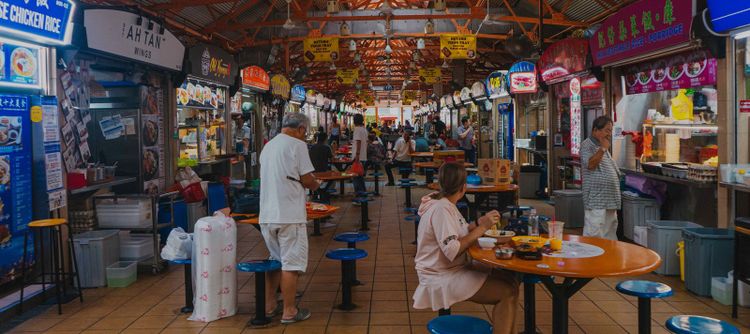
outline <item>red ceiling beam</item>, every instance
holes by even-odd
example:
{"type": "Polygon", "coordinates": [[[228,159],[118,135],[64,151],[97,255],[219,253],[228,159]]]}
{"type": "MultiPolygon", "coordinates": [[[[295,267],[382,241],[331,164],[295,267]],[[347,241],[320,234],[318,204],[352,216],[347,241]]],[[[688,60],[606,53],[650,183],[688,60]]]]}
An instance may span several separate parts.
{"type": "Polygon", "coordinates": [[[181,1],[168,2],[155,4],[147,7],[150,9],[155,10],[159,10],[174,9],[179,10],[186,7],[192,7],[197,6],[217,4],[231,2],[237,2],[234,0],[179,0],[181,1]]]}

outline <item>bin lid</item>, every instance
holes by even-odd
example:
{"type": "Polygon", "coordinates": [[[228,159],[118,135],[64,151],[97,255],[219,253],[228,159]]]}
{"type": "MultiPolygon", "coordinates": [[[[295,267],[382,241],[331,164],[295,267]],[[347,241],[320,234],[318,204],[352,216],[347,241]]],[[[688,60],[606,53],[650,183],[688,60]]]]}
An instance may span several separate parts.
{"type": "Polygon", "coordinates": [[[689,221],[664,220],[646,220],[647,224],[649,228],[663,229],[680,230],[686,228],[700,228],[703,226],[689,221]]]}
{"type": "Polygon", "coordinates": [[[116,236],[119,234],[120,230],[95,230],[93,231],[89,231],[74,235],[73,237],[74,241],[80,241],[84,240],[88,241],[97,240],[101,240],[116,236]]]}
{"type": "Polygon", "coordinates": [[[557,190],[553,191],[554,196],[569,197],[582,196],[582,190],[574,189],[567,189],[563,190],[557,190]]]}
{"type": "Polygon", "coordinates": [[[731,230],[726,229],[716,228],[709,228],[702,227],[698,228],[686,228],[682,230],[683,236],[696,237],[702,239],[720,239],[731,240],[735,238],[731,230]]]}
{"type": "Polygon", "coordinates": [[[633,193],[627,192],[621,192],[622,199],[624,200],[635,201],[652,202],[656,202],[657,201],[653,198],[649,197],[644,197],[631,194],[633,193]]]}

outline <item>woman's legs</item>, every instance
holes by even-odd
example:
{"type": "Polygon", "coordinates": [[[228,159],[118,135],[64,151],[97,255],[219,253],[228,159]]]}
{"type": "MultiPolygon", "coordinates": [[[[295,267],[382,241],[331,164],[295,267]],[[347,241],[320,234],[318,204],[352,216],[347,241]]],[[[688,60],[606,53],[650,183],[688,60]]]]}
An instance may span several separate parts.
{"type": "Polygon", "coordinates": [[[515,331],[515,316],[518,305],[519,291],[519,283],[511,273],[505,272],[493,271],[476,294],[470,298],[471,301],[482,304],[495,304],[492,314],[493,334],[508,334],[515,331]]]}

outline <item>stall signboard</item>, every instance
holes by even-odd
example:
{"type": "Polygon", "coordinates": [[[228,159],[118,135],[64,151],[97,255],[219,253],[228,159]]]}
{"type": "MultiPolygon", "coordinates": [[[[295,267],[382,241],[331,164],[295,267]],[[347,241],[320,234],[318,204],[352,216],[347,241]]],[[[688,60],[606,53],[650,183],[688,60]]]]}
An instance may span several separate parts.
{"type": "Polygon", "coordinates": [[[742,27],[750,24],[750,2],[746,1],[713,0],[712,0],[708,0],[708,7],[711,19],[711,22],[714,30],[722,32],[742,27]]]}
{"type": "Polygon", "coordinates": [[[478,81],[471,85],[471,96],[474,100],[478,101],[482,101],[487,99],[487,90],[485,86],[485,84],[480,81],[478,81]]]}
{"type": "Polygon", "coordinates": [[[292,87],[291,91],[291,95],[290,99],[293,101],[297,102],[301,102],[305,101],[306,97],[306,89],[301,85],[297,84],[292,87]]]}
{"type": "Polygon", "coordinates": [[[417,98],[417,92],[412,90],[407,90],[403,92],[403,104],[406,105],[411,105],[413,101],[417,98]]]}
{"type": "Polygon", "coordinates": [[[454,91],[453,96],[452,94],[453,104],[455,108],[458,108],[462,106],[463,106],[462,100],[461,97],[461,92],[459,91],[454,91]]]}
{"type": "Polygon", "coordinates": [[[627,94],[635,94],[694,87],[698,86],[715,85],[717,81],[717,60],[710,55],[707,50],[698,50],[661,58],[630,67],[626,72],[625,76],[626,90],[627,94]]]}
{"type": "Polygon", "coordinates": [[[571,144],[571,154],[576,157],[580,156],[580,151],[582,140],[582,120],[581,83],[579,78],[576,77],[571,79],[569,84],[570,96],[570,134],[571,138],[570,142],[571,144]]]}
{"type": "Polygon", "coordinates": [[[235,82],[238,72],[238,66],[235,57],[224,50],[215,46],[203,43],[199,43],[189,49],[188,54],[189,70],[188,74],[210,81],[228,86],[232,86],[235,82]]]}
{"type": "Polygon", "coordinates": [[[323,37],[321,38],[305,38],[303,42],[303,47],[304,57],[306,61],[315,62],[329,62],[339,60],[339,38],[333,37],[323,37]]]}
{"type": "Polygon", "coordinates": [[[750,100],[739,100],[739,111],[742,113],[750,113],[750,100]]]}
{"type": "Polygon", "coordinates": [[[338,69],[336,73],[337,80],[340,84],[347,85],[351,85],[355,84],[358,80],[359,76],[359,69],[338,69]]]}
{"type": "Polygon", "coordinates": [[[73,30],[72,20],[76,5],[72,0],[1,0],[0,5],[0,31],[28,40],[46,44],[65,45],[70,44],[73,30]]]}
{"type": "MultiPolygon", "coordinates": [[[[641,0],[622,8],[602,22],[601,26],[589,40],[594,65],[600,66],[639,56],[688,42],[690,38],[691,24],[694,13],[694,0],[641,0]]],[[[731,0],[719,0],[730,4],[731,0]]],[[[744,1],[734,1],[734,3],[747,3],[744,1]]]]}
{"type": "Polygon", "coordinates": [[[308,104],[315,104],[316,98],[316,94],[317,94],[314,90],[310,89],[311,90],[307,90],[305,97],[305,102],[308,104]]]}
{"type": "Polygon", "coordinates": [[[454,104],[453,98],[452,95],[446,95],[441,98],[442,106],[449,108],[453,108],[454,104]]]}
{"type": "Polygon", "coordinates": [[[159,33],[160,27],[158,23],[154,23],[154,29],[148,30],[146,22],[149,20],[144,20],[142,25],[137,24],[139,15],[131,12],[109,9],[89,9],[84,11],[84,24],[86,28],[87,46],[91,49],[102,51],[114,55],[177,71],[182,71],[185,48],[175,35],[165,29],[163,35],[159,33]]]}
{"type": "Polygon", "coordinates": [[[495,99],[503,97],[509,96],[507,89],[507,83],[506,83],[508,71],[499,70],[491,73],[486,79],[487,93],[490,99],[495,99]]]}
{"type": "Polygon", "coordinates": [[[547,48],[538,61],[537,66],[543,82],[551,83],[563,81],[578,73],[586,71],[591,67],[591,63],[589,55],[589,44],[588,40],[580,38],[567,38],[554,43],[547,48]]]}
{"type": "Polygon", "coordinates": [[[274,96],[278,96],[284,99],[290,99],[290,84],[288,80],[284,75],[280,74],[273,75],[270,80],[271,92],[274,96]]]}
{"type": "Polygon", "coordinates": [[[424,83],[429,85],[438,83],[440,81],[442,74],[441,67],[429,67],[427,68],[419,68],[419,77],[420,81],[424,82],[424,83]]]}
{"type": "Polygon", "coordinates": [[[508,72],[508,80],[510,92],[514,94],[527,93],[535,93],[538,88],[536,67],[532,62],[522,61],[512,65],[508,72]]]}
{"type": "Polygon", "coordinates": [[[253,89],[258,90],[264,92],[269,90],[271,84],[269,76],[265,70],[257,66],[250,66],[243,69],[241,73],[243,85],[253,89]]]}
{"type": "Polygon", "coordinates": [[[442,34],[440,37],[440,59],[474,59],[476,56],[476,36],[471,34],[442,34]]]}
{"type": "Polygon", "coordinates": [[[471,89],[467,87],[463,87],[465,88],[462,88],[459,94],[461,100],[464,104],[472,101],[471,94],[471,89]]]}
{"type": "Polygon", "coordinates": [[[319,93],[315,95],[315,97],[314,104],[318,107],[324,107],[325,103],[325,99],[326,99],[323,94],[319,93]]]}
{"type": "Polygon", "coordinates": [[[31,44],[0,38],[0,87],[10,87],[40,89],[41,85],[40,78],[43,64],[40,61],[40,47],[31,44]]]}
{"type": "Polygon", "coordinates": [[[224,109],[225,101],[226,88],[221,86],[192,78],[188,78],[177,90],[176,99],[177,97],[177,105],[183,107],[188,107],[204,109],[224,109]]]}

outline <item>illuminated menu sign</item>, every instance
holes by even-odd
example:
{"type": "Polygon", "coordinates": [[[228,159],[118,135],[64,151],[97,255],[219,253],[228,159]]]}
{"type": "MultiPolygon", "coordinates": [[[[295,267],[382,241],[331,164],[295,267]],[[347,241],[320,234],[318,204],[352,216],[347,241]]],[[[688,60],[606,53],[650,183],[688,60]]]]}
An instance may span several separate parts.
{"type": "Polygon", "coordinates": [[[72,36],[72,27],[71,20],[76,6],[72,0],[0,0],[0,30],[25,39],[42,43],[57,44],[69,44],[72,36]]]}

